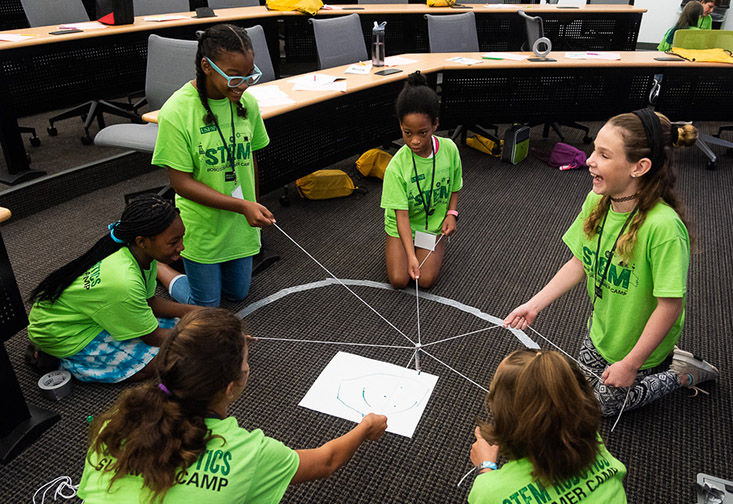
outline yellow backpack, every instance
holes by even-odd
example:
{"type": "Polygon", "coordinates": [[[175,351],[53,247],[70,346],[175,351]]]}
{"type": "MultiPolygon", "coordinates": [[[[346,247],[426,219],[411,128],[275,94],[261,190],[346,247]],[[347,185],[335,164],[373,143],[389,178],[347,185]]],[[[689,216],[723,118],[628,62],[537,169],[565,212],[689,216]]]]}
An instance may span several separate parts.
{"type": "Polygon", "coordinates": [[[297,190],[301,197],[308,199],[315,200],[327,199],[348,196],[352,194],[357,188],[350,177],[344,171],[336,169],[326,169],[324,170],[319,170],[296,180],[296,184],[297,190]]]}
{"type": "Polygon", "coordinates": [[[670,50],[667,53],[679,56],[689,61],[725,63],[733,63],[733,58],[731,51],[720,48],[708,49],[685,49],[677,47],[674,47],[670,50]]]}
{"type": "Polygon", "coordinates": [[[477,134],[474,135],[466,139],[466,145],[467,145],[479,151],[493,156],[499,158],[501,157],[503,148],[503,140],[496,141],[477,134]]]}
{"type": "Polygon", "coordinates": [[[376,149],[370,149],[360,156],[355,163],[356,169],[365,177],[376,177],[383,180],[387,166],[392,158],[392,155],[383,150],[374,148],[376,149]]]}
{"type": "Polygon", "coordinates": [[[315,16],[319,10],[323,7],[323,2],[320,0],[267,0],[266,5],[270,10],[281,11],[297,11],[309,14],[315,16]]]}
{"type": "Polygon", "coordinates": [[[427,0],[427,6],[430,7],[449,7],[453,6],[456,2],[455,0],[427,0]]]}

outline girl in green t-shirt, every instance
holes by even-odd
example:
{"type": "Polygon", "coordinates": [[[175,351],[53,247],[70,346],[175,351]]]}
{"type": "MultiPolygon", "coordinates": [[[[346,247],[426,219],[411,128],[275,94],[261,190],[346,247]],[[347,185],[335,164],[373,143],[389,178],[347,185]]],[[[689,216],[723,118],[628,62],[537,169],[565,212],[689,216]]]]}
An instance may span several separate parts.
{"type": "Polygon", "coordinates": [[[156,364],[155,356],[160,345],[172,333],[170,327],[172,320],[160,321],[156,318],[172,319],[198,308],[163,299],[155,295],[157,262],[170,263],[179,259],[183,246],[184,227],[176,209],[171,203],[156,195],[148,194],[131,201],[118,221],[109,225],[109,232],[83,255],[51,273],[31,293],[30,300],[33,304],[29,318],[28,334],[31,341],[44,352],[60,359],[62,368],[68,370],[80,381],[117,382],[127,379],[143,379],[151,376],[156,364]]]}
{"type": "Polygon", "coordinates": [[[458,195],[463,183],[461,162],[457,147],[451,139],[434,136],[439,124],[438,117],[440,106],[438,97],[434,90],[428,86],[426,78],[419,71],[410,75],[397,99],[396,110],[405,145],[399,149],[386,168],[384,179],[381,206],[384,210],[385,230],[387,234],[385,248],[386,266],[390,284],[396,288],[405,288],[412,278],[423,288],[431,287],[437,279],[446,247],[446,240],[437,238],[451,235],[456,231],[458,195]],[[431,252],[425,245],[416,246],[417,232],[430,241],[426,246],[435,249],[431,252]]]}
{"type": "Polygon", "coordinates": [[[186,249],[182,254],[186,275],[180,276],[170,268],[160,267],[159,278],[177,301],[204,306],[219,306],[222,296],[232,301],[240,301],[248,295],[251,281],[253,256],[260,251],[260,228],[273,224],[275,220],[271,212],[257,201],[257,164],[254,152],[266,146],[269,140],[255,97],[245,91],[248,86],[256,83],[262,75],[256,65],[252,42],[243,28],[228,24],[219,24],[198,33],[198,48],[195,61],[196,79],[187,83],[170,97],[159,112],[159,129],[152,163],[167,168],[187,232],[184,242],[186,249]]]}
{"type": "Polygon", "coordinates": [[[160,349],[160,363],[155,380],[126,391],[109,411],[94,419],[90,434],[90,446],[78,494],[88,504],[102,503],[197,502],[212,504],[279,502],[289,485],[327,477],[348,462],[365,440],[379,440],[383,435],[387,426],[385,415],[368,414],[351,431],[314,449],[292,450],[279,441],[266,437],[260,429],[248,431],[239,427],[236,418],[227,415],[228,408],[242,393],[249,377],[248,336],[243,335],[241,321],[230,312],[222,309],[205,308],[186,315],[160,349]]]}
{"type": "Polygon", "coordinates": [[[587,333],[581,345],[579,360],[588,371],[604,415],[613,416],[625,410],[641,407],[681,387],[693,387],[702,382],[716,379],[719,373],[715,367],[676,346],[681,334],[685,313],[686,285],[690,254],[690,241],[684,219],[682,205],[674,189],[676,178],[671,159],[673,146],[693,146],[699,133],[691,124],[680,128],[670,123],[669,119],[646,108],[612,117],[597,134],[594,151],[587,162],[593,180],[592,191],[587,197],[581,212],[562,239],[574,255],[556,274],[548,284],[526,303],[514,309],[504,320],[504,326],[525,329],[546,306],[585,279],[591,303],[591,314],[587,333]],[[665,364],[672,357],[671,366],[665,364]]]}
{"type": "Polygon", "coordinates": [[[672,46],[674,36],[676,31],[682,29],[698,29],[699,20],[703,17],[705,9],[702,4],[698,1],[693,0],[686,4],[676,24],[666,32],[664,38],[659,44],[657,48],[658,51],[668,51],[672,46]]]}
{"type": "Polygon", "coordinates": [[[487,504],[513,502],[572,502],[614,504],[626,504],[626,497],[622,482],[627,468],[607,451],[598,433],[601,421],[600,407],[583,373],[577,365],[557,352],[522,349],[509,354],[499,365],[489,388],[486,402],[492,416],[491,422],[481,422],[475,430],[476,442],[472,445],[470,459],[479,471],[468,499],[470,504],[487,504]],[[500,469],[496,468],[499,454],[508,460],[500,469]]]}

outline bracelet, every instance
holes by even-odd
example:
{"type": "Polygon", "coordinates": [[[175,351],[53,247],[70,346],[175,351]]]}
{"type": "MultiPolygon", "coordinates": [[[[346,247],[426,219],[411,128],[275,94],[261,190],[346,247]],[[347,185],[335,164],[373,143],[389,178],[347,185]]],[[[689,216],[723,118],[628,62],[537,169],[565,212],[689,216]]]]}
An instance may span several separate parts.
{"type": "Polygon", "coordinates": [[[455,217],[456,220],[458,220],[458,211],[454,210],[448,210],[447,213],[447,215],[451,215],[455,217]]]}
{"type": "Polygon", "coordinates": [[[479,471],[487,469],[496,470],[498,470],[496,463],[492,461],[487,460],[482,462],[478,465],[478,469],[479,471]]]}

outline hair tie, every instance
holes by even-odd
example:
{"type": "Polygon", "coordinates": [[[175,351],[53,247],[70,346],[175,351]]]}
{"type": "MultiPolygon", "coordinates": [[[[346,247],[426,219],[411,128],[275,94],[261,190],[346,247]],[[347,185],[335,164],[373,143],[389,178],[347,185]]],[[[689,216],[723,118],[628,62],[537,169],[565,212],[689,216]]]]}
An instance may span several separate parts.
{"type": "Polygon", "coordinates": [[[679,132],[680,128],[672,124],[671,133],[672,144],[676,147],[679,139],[679,132]]]}
{"type": "Polygon", "coordinates": [[[203,40],[205,33],[205,31],[203,30],[197,30],[195,33],[196,39],[199,41],[203,40]]]}
{"type": "Polygon", "coordinates": [[[664,137],[662,132],[661,121],[658,115],[649,109],[641,109],[631,112],[640,118],[647,139],[648,145],[652,153],[651,159],[652,163],[652,170],[657,170],[661,168],[665,158],[664,147],[664,137]]]}
{"type": "Polygon", "coordinates": [[[168,396],[172,396],[172,394],[168,388],[164,385],[162,383],[158,383],[158,388],[162,391],[168,396]]]}
{"type": "Polygon", "coordinates": [[[110,232],[110,236],[112,240],[116,243],[120,244],[124,244],[126,242],[125,241],[118,238],[114,235],[114,231],[116,228],[120,223],[119,219],[117,222],[108,225],[108,229],[110,232]]]}

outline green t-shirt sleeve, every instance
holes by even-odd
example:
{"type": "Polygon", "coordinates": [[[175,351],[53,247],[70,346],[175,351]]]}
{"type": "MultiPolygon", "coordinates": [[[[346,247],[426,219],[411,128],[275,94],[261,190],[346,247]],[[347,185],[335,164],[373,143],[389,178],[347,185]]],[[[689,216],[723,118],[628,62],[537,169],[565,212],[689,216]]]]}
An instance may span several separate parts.
{"type": "Polygon", "coordinates": [[[400,165],[401,157],[399,151],[390,161],[386,169],[384,178],[381,203],[381,207],[386,209],[401,210],[409,210],[409,206],[407,198],[408,191],[406,186],[407,182],[402,175],[402,170],[400,165]]]}
{"type": "Polygon", "coordinates": [[[252,485],[253,491],[249,496],[252,502],[279,502],[299,467],[300,458],[296,452],[279,441],[265,436],[261,443],[257,466],[252,479],[252,485]]]}
{"type": "Polygon", "coordinates": [[[682,297],[686,294],[686,287],[689,264],[689,245],[684,235],[676,229],[680,224],[675,221],[672,226],[660,231],[668,236],[650,249],[650,260],[653,282],[653,297],[671,297],[675,298],[682,297]]]}
{"type": "Polygon", "coordinates": [[[270,140],[260,113],[258,104],[256,100],[252,95],[245,93],[242,98],[244,105],[248,111],[248,116],[252,125],[253,137],[251,140],[252,152],[266,147],[268,145],[270,140]]]}
{"type": "Polygon", "coordinates": [[[193,142],[188,130],[185,126],[185,121],[176,118],[177,112],[172,103],[168,106],[164,105],[158,116],[158,132],[152,161],[153,165],[172,168],[179,171],[190,173],[194,172],[194,165],[189,149],[193,142]]]}
{"type": "Polygon", "coordinates": [[[462,164],[459,151],[456,147],[452,149],[452,160],[451,165],[453,169],[453,172],[451,176],[451,180],[452,192],[456,192],[460,191],[463,187],[462,168],[462,164]]]}

